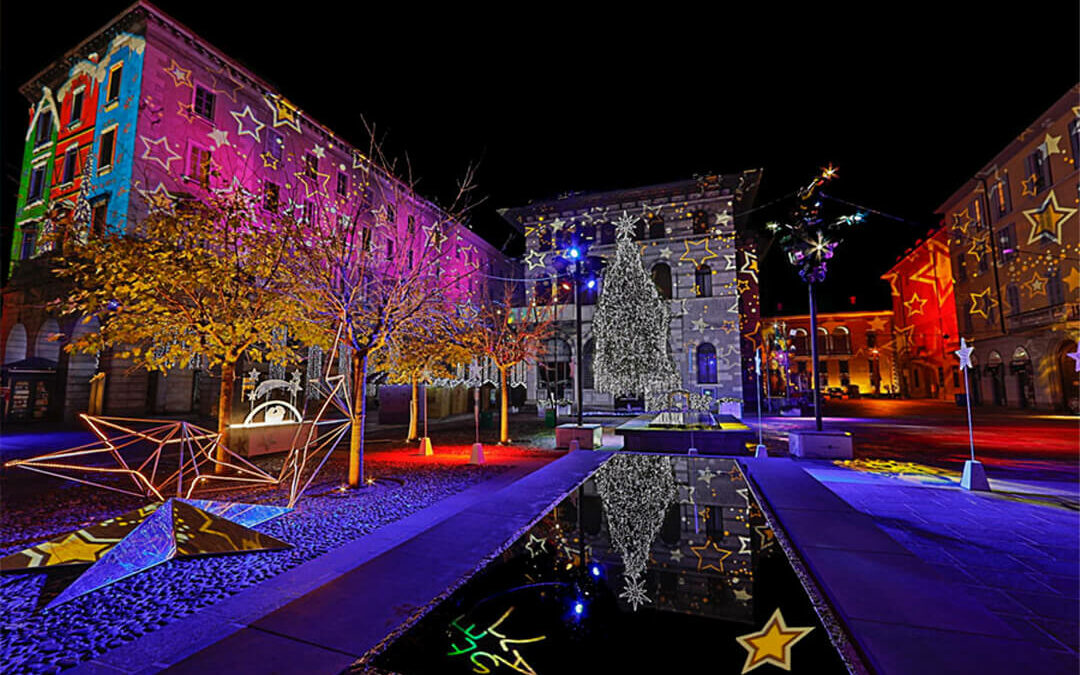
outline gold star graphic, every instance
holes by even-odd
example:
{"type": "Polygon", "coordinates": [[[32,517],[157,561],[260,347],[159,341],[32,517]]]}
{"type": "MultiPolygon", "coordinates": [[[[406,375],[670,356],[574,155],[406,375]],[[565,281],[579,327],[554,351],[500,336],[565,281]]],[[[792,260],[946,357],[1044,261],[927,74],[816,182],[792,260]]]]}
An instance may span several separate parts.
{"type": "Polygon", "coordinates": [[[87,562],[96,562],[101,551],[112,547],[116,542],[111,542],[96,544],[85,540],[79,536],[82,531],[77,531],[72,533],[59,543],[47,542],[37,547],[41,552],[50,555],[49,562],[53,564],[87,562]]]}
{"type": "Polygon", "coordinates": [[[282,97],[277,95],[268,95],[263,98],[273,113],[273,127],[288,126],[292,128],[297,132],[301,132],[299,121],[301,112],[298,108],[282,97]]]}
{"type": "Polygon", "coordinates": [[[1040,146],[1046,156],[1056,154],[1064,153],[1065,151],[1060,148],[1059,143],[1060,145],[1061,136],[1052,136],[1047,132],[1043,144],[1040,146]]]}
{"type": "Polygon", "coordinates": [[[867,322],[868,330],[875,332],[881,332],[885,330],[887,323],[887,319],[884,317],[877,317],[867,322]]]}
{"type": "Polygon", "coordinates": [[[1069,274],[1063,278],[1064,283],[1068,286],[1070,293],[1074,292],[1080,284],[1080,272],[1078,272],[1077,268],[1072,268],[1069,274]]]}
{"type": "Polygon", "coordinates": [[[708,260],[719,257],[716,253],[712,252],[709,247],[709,238],[704,239],[695,241],[688,240],[684,242],[685,247],[685,251],[678,261],[683,262],[693,262],[698,268],[708,260]],[[702,257],[698,259],[693,251],[704,251],[702,257]]]}
{"type": "Polygon", "coordinates": [[[972,244],[967,251],[967,253],[973,256],[980,263],[983,256],[988,254],[987,237],[983,236],[972,240],[972,244]]]}
{"type": "Polygon", "coordinates": [[[279,160],[272,155],[269,151],[265,151],[259,155],[262,160],[264,168],[270,168],[275,170],[279,168],[279,160]]]}
{"type": "Polygon", "coordinates": [[[732,551],[722,549],[710,538],[701,546],[691,546],[690,549],[698,558],[697,571],[703,571],[708,569],[712,569],[723,574],[723,561],[732,555],[732,551]],[[702,555],[711,548],[716,551],[721,557],[717,560],[712,560],[706,561],[702,555]]]}
{"type": "Polygon", "coordinates": [[[882,279],[889,282],[892,296],[900,298],[901,294],[897,286],[898,273],[893,272],[882,275],[882,279]]]}
{"type": "Polygon", "coordinates": [[[903,303],[907,311],[907,315],[910,316],[924,313],[924,306],[928,300],[920,298],[916,291],[914,292],[909,300],[903,303]]]}
{"type": "Polygon", "coordinates": [[[1045,290],[1046,282],[1044,278],[1040,276],[1037,272],[1033,272],[1031,278],[1023,284],[1029,295],[1034,296],[1040,294],[1045,294],[1045,290]]]}
{"type": "Polygon", "coordinates": [[[1077,213],[1077,209],[1059,206],[1055,193],[1051,191],[1040,207],[1023,211],[1023,215],[1027,218],[1031,225],[1031,227],[1027,244],[1037,243],[1041,238],[1047,238],[1056,243],[1060,243],[1062,239],[1062,224],[1077,213]]]}
{"type": "Polygon", "coordinates": [[[162,70],[171,77],[176,87],[185,86],[192,87],[191,70],[183,69],[174,59],[170,59],[171,62],[168,68],[162,70]]]}
{"type": "Polygon", "coordinates": [[[778,607],[760,631],[736,637],[737,642],[748,651],[748,656],[741,673],[745,674],[764,664],[771,664],[785,670],[791,670],[792,647],[815,628],[813,627],[790,627],[786,624],[778,607]]]}
{"type": "Polygon", "coordinates": [[[1038,180],[1038,176],[1032,173],[1029,177],[1021,181],[1022,187],[1021,196],[1037,196],[1038,180]]]}
{"type": "Polygon", "coordinates": [[[978,293],[969,293],[972,305],[969,309],[969,314],[979,314],[985,319],[989,319],[989,314],[997,304],[997,300],[991,297],[991,290],[989,287],[978,293]]]}
{"type": "Polygon", "coordinates": [[[963,233],[966,233],[968,228],[973,221],[972,217],[971,217],[967,208],[963,209],[963,210],[953,214],[953,227],[963,233]]]}

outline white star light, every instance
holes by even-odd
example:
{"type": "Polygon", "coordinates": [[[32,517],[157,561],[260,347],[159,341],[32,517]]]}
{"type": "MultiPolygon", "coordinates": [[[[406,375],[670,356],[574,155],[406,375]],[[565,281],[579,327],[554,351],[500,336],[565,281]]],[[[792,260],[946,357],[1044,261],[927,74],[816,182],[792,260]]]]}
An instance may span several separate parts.
{"type": "Polygon", "coordinates": [[[695,330],[702,334],[703,334],[708,325],[704,319],[699,317],[699,318],[691,322],[692,330],[695,330]]]}
{"type": "MultiPolygon", "coordinates": [[[[971,359],[971,355],[975,348],[967,346],[966,339],[962,337],[960,349],[959,349],[954,352],[958,357],[960,361],[960,369],[965,370],[972,367],[971,359]]],[[[1078,366],[1078,370],[1080,370],[1080,366],[1078,366]]]]}
{"type": "Polygon", "coordinates": [[[140,158],[156,162],[160,165],[167,171],[171,171],[171,162],[175,160],[181,159],[181,155],[172,150],[169,146],[167,138],[163,136],[155,140],[139,135],[144,145],[144,151],[140,158]]]}
{"type": "Polygon", "coordinates": [[[321,145],[315,144],[311,152],[315,156],[320,159],[323,159],[325,156],[325,150],[321,145]]]}
{"type": "Polygon", "coordinates": [[[619,596],[627,601],[635,612],[638,610],[639,605],[651,602],[651,600],[645,595],[644,580],[639,578],[628,579],[624,590],[619,596]]]}
{"type": "Polygon", "coordinates": [[[718,474],[714,473],[708,468],[698,470],[698,480],[703,482],[711,488],[711,480],[715,478],[718,474]]]}
{"type": "Polygon", "coordinates": [[[671,560],[675,561],[676,563],[680,562],[684,554],[682,553],[681,549],[677,548],[671,550],[670,555],[671,560]]]}
{"type": "Polygon", "coordinates": [[[220,129],[215,129],[215,130],[207,134],[214,142],[219,147],[221,147],[229,145],[228,136],[228,132],[220,129]]]}
{"type": "Polygon", "coordinates": [[[546,551],[546,546],[547,540],[545,539],[539,538],[530,533],[529,536],[529,540],[524,547],[529,551],[530,558],[536,557],[542,551],[546,551]]]}
{"type": "Polygon", "coordinates": [[[537,268],[543,268],[545,265],[545,253],[535,250],[531,250],[525,257],[525,262],[530,270],[537,268]]]}
{"type": "Polygon", "coordinates": [[[624,209],[623,215],[614,221],[617,238],[621,238],[625,237],[630,238],[635,234],[635,226],[640,217],[636,216],[631,216],[624,209]]]}
{"type": "Polygon", "coordinates": [[[663,259],[670,259],[673,253],[672,249],[668,246],[663,247],[658,250],[659,256],[663,259]]]}
{"type": "Polygon", "coordinates": [[[733,218],[729,213],[725,212],[717,212],[715,215],[716,223],[714,224],[721,226],[725,226],[733,222],[733,218]]]}

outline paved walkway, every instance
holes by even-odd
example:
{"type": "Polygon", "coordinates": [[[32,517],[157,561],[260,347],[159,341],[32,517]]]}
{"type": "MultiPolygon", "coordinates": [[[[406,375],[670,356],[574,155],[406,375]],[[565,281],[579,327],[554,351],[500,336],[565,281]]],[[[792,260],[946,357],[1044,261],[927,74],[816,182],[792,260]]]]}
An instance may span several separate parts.
{"type": "Polygon", "coordinates": [[[169,673],[336,673],[346,668],[420,608],[443,595],[514,540],[520,531],[529,527],[607,458],[609,453],[578,452],[547,463],[547,459],[532,461],[381,529],[343,547],[130,644],[112,651],[74,670],[79,673],[153,673],[167,668],[169,673]]]}

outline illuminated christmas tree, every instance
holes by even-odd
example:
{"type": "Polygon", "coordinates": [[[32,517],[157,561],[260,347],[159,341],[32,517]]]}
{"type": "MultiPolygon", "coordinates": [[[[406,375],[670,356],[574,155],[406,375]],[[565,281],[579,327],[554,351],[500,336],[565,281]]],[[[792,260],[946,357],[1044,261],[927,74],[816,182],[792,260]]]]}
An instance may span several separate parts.
{"type": "Polygon", "coordinates": [[[606,268],[601,292],[593,319],[593,329],[595,341],[595,390],[621,395],[637,396],[651,392],[664,393],[680,387],[680,377],[669,345],[670,324],[669,310],[643,265],[641,255],[632,238],[637,216],[624,216],[616,221],[617,243],[615,258],[606,268]]]}

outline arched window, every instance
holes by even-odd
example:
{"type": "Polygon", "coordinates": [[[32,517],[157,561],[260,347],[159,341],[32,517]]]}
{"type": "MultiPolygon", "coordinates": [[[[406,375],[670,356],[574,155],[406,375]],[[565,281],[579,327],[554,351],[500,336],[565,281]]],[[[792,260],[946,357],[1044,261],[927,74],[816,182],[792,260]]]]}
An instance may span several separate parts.
{"type": "Polygon", "coordinates": [[[851,340],[850,331],[844,326],[839,326],[835,328],[832,337],[832,349],[833,353],[842,354],[851,354],[851,340]]]}
{"type": "Polygon", "coordinates": [[[792,344],[796,354],[808,354],[810,350],[807,331],[802,328],[795,328],[791,334],[792,344]]]}
{"type": "Polygon", "coordinates": [[[24,360],[27,356],[27,332],[24,325],[20,323],[12,327],[7,337],[3,363],[6,364],[24,360]]]}
{"type": "Polygon", "coordinates": [[[695,270],[695,289],[697,297],[712,297],[712,270],[707,264],[703,264],[695,270]]]}
{"type": "Polygon", "coordinates": [[[828,346],[828,331],[822,327],[818,327],[817,332],[817,342],[816,346],[819,354],[825,353],[828,346]]]}
{"type": "Polygon", "coordinates": [[[61,344],[55,336],[59,336],[59,326],[55,319],[50,318],[45,321],[39,330],[35,342],[34,357],[43,358],[53,361],[59,361],[60,348],[61,344]]]}
{"type": "Polygon", "coordinates": [[[665,299],[672,299],[672,281],[671,270],[668,264],[664,263],[659,263],[652,268],[652,278],[661,297],[665,299]]]}
{"type": "Polygon", "coordinates": [[[590,338],[584,344],[582,350],[582,385],[584,389],[594,389],[594,369],[593,365],[595,348],[594,339],[590,338]]]}
{"type": "Polygon", "coordinates": [[[697,348],[697,382],[700,384],[713,384],[717,383],[717,358],[715,346],[709,343],[704,343],[697,348]]]}
{"type": "Polygon", "coordinates": [[[1009,305],[1011,315],[1019,314],[1021,310],[1019,290],[1017,284],[1009,284],[1006,289],[1006,298],[1009,305]]]}
{"type": "Polygon", "coordinates": [[[708,234],[709,230],[708,213],[704,210],[701,209],[694,211],[691,217],[692,221],[692,230],[694,234],[708,234]]]}
{"type": "Polygon", "coordinates": [[[662,239],[666,237],[666,231],[665,222],[662,216],[658,214],[649,214],[646,219],[648,227],[648,235],[649,239],[662,239]]]}

